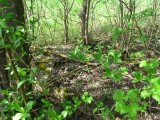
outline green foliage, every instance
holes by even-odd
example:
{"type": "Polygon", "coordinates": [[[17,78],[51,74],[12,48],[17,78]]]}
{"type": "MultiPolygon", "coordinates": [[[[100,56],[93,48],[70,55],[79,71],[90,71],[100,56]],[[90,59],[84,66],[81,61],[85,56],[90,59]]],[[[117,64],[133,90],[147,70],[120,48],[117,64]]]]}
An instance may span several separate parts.
{"type": "Polygon", "coordinates": [[[117,40],[123,32],[123,29],[120,27],[116,27],[113,31],[112,38],[113,40],[117,40]]]}
{"type": "Polygon", "coordinates": [[[146,107],[145,108],[147,107],[143,105],[147,105],[143,103],[145,102],[142,102],[139,96],[140,93],[138,89],[129,89],[127,93],[126,93],[122,90],[117,90],[114,94],[113,98],[115,101],[115,110],[121,114],[127,114],[128,116],[129,117],[133,119],[136,119],[137,113],[138,111],[142,111],[142,109],[140,108],[144,107],[142,108],[146,107]]]}
{"type": "Polygon", "coordinates": [[[144,17],[153,16],[154,14],[154,10],[151,8],[146,8],[145,10],[141,11],[141,15],[144,17]]]}
{"type": "Polygon", "coordinates": [[[82,43],[82,41],[78,41],[76,48],[72,51],[71,51],[69,55],[70,59],[78,60],[82,62],[90,61],[91,57],[88,55],[87,54],[88,50],[90,47],[91,46],[86,46],[84,47],[82,43]]]}
{"type": "Polygon", "coordinates": [[[84,92],[84,93],[81,97],[84,102],[90,104],[93,100],[93,99],[89,94],[88,92],[84,92]]]}
{"type": "Polygon", "coordinates": [[[121,51],[111,50],[109,50],[108,55],[110,58],[110,62],[115,63],[122,63],[121,56],[121,51]]]}
{"type": "Polygon", "coordinates": [[[102,102],[98,102],[94,103],[96,104],[96,109],[95,107],[92,111],[93,113],[100,112],[101,113],[101,117],[104,119],[109,118],[111,118],[111,120],[114,120],[115,118],[113,114],[110,109],[111,108],[109,108],[105,106],[104,105],[102,102]]]}
{"type": "MultiPolygon", "coordinates": [[[[153,59],[149,61],[144,59],[145,60],[141,61],[139,67],[142,68],[138,71],[133,71],[132,74],[133,79],[132,84],[140,82],[143,83],[143,87],[140,90],[136,85],[134,89],[121,90],[123,89],[115,90],[114,94],[112,98],[115,102],[114,106],[114,110],[120,114],[125,115],[130,119],[136,119],[138,112],[145,112],[148,105],[145,101],[148,98],[152,98],[156,100],[160,105],[160,78],[157,74],[157,70],[159,66],[159,59],[153,59]]],[[[120,83],[123,78],[128,72],[128,68],[124,67],[120,67],[122,54],[120,50],[108,49],[105,54],[103,50],[104,46],[98,44],[94,49],[94,53],[90,55],[90,48],[93,46],[83,46],[82,41],[78,41],[78,43],[74,50],[70,54],[70,58],[76,60],[83,62],[91,61],[92,56],[94,61],[98,62],[102,65],[103,71],[103,78],[110,78],[120,83]],[[111,66],[115,65],[115,67],[111,66]]],[[[16,65],[16,69],[20,78],[19,82],[15,81],[18,84],[7,90],[3,90],[2,93],[6,98],[0,101],[1,110],[0,114],[3,120],[7,119],[20,120],[31,119],[30,112],[34,106],[34,105],[39,104],[32,100],[30,101],[24,106],[22,102],[22,95],[17,93],[18,90],[24,83],[35,84],[35,77],[32,69],[21,68],[16,65]]],[[[40,120],[46,117],[51,120],[62,120],[70,116],[83,104],[95,104],[96,107],[91,111],[95,114],[99,113],[104,120],[108,117],[114,120],[115,119],[113,109],[105,106],[104,102],[96,102],[93,98],[88,92],[84,92],[80,97],[73,96],[72,100],[66,100],[62,101],[60,110],[56,110],[51,102],[42,98],[41,102],[43,103],[42,107],[43,109],[38,112],[38,116],[34,120],[40,120]]],[[[36,34],[41,33],[49,39],[49,34],[51,40],[54,36],[50,33],[54,32],[48,27],[58,30],[59,31],[54,34],[60,36],[64,33],[61,32],[63,27],[62,26],[63,19],[61,19],[63,15],[62,8],[61,10],[62,4],[58,1],[51,1],[43,0],[43,6],[38,0],[36,5],[33,1],[33,3],[34,11],[38,11],[41,5],[47,9],[46,12],[43,8],[41,11],[45,12],[47,16],[52,18],[56,17],[53,22],[51,19],[47,20],[43,18],[47,17],[44,15],[40,22],[38,17],[41,17],[39,12],[37,16],[33,13],[28,20],[29,24],[38,30],[34,31],[38,33],[36,34]],[[48,10],[52,12],[51,14],[48,14],[48,10]],[[43,33],[44,31],[48,34],[47,35],[43,33]],[[59,9],[51,9],[57,7],[59,9]],[[49,6],[45,6],[49,4],[49,6]]],[[[22,26],[19,26],[15,29],[12,27],[6,25],[6,21],[11,19],[16,15],[12,13],[8,13],[0,16],[0,48],[9,48],[15,50],[18,48],[23,46],[27,41],[28,44],[31,40],[25,41],[25,36],[26,32],[22,26]]],[[[133,20],[125,23],[128,28],[122,28],[118,26],[113,28],[111,38],[113,39],[113,43],[118,41],[124,33],[128,33],[133,32],[134,24],[133,20]]],[[[155,15],[155,11],[151,8],[146,8],[139,13],[135,13],[131,15],[125,15],[124,19],[135,19],[139,20],[143,19],[147,20],[151,16],[155,15]]],[[[70,16],[69,21],[73,21],[73,19],[79,20],[78,14],[80,5],[82,1],[76,1],[75,8],[71,12],[70,16]]],[[[140,52],[135,53],[131,53],[130,59],[139,61],[144,58],[144,53],[140,52]]],[[[135,37],[142,43],[147,42],[147,38],[142,29],[142,34],[138,33],[135,37]]],[[[26,53],[23,48],[19,51],[22,55],[18,58],[13,59],[14,63],[20,62],[20,58],[22,59],[26,53]]],[[[68,31],[73,31],[74,34],[79,33],[79,27],[77,26],[68,31]],[[78,32],[74,32],[77,30],[78,32]]],[[[14,79],[13,75],[13,71],[8,64],[7,70],[11,71],[11,79],[14,79]]],[[[0,3],[5,4],[9,4],[8,0],[0,0],[0,3]]],[[[77,22],[73,23],[69,23],[71,27],[77,25],[77,22]]],[[[99,10],[104,11],[104,5],[103,8],[98,7],[99,10]]],[[[27,97],[31,97],[30,94],[32,93],[27,93],[27,97]]],[[[30,5],[28,0],[26,5],[30,5]]],[[[0,8],[1,11],[5,8],[0,8]]],[[[105,28],[109,27],[106,24],[105,28]]],[[[111,14],[107,17],[110,18],[111,14]]],[[[102,1],[100,4],[104,4],[102,1]]],[[[44,38],[41,36],[36,36],[40,37],[44,38]]],[[[97,10],[95,7],[95,11],[97,10]]]]}
{"type": "Polygon", "coordinates": [[[35,103],[34,101],[29,101],[23,108],[22,105],[22,101],[18,100],[17,99],[11,102],[9,100],[5,99],[1,101],[0,102],[0,106],[4,107],[3,108],[1,111],[1,117],[4,119],[11,119],[11,116],[13,120],[21,120],[19,119],[23,120],[28,119],[32,119],[29,117],[31,117],[29,113],[29,112],[32,108],[35,103]]]}
{"type": "Polygon", "coordinates": [[[137,52],[135,53],[131,53],[130,57],[132,61],[133,60],[137,60],[138,62],[138,60],[143,58],[145,56],[143,52],[137,52]]]}

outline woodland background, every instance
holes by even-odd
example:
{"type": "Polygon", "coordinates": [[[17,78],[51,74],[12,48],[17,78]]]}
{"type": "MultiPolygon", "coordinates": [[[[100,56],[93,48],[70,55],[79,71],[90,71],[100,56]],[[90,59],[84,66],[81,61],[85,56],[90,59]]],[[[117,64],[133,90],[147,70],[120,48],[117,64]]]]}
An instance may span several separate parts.
{"type": "Polygon", "coordinates": [[[0,119],[27,120],[60,120],[64,119],[69,120],[99,120],[103,119],[107,120],[132,119],[130,120],[144,119],[159,120],[160,88],[160,23],[159,18],[160,10],[160,2],[157,0],[53,0],[0,0],[0,66],[0,119]]]}

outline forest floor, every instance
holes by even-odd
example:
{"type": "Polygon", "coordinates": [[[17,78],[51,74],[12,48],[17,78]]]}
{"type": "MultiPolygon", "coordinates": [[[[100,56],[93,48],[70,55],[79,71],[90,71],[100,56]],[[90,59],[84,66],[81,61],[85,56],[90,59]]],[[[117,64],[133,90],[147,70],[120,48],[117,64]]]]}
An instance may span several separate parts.
{"type": "MultiPolygon", "coordinates": [[[[103,71],[103,66],[100,64],[93,64],[83,63],[69,59],[68,54],[75,46],[73,45],[57,45],[55,46],[48,46],[41,48],[36,48],[33,53],[34,59],[33,64],[39,68],[39,70],[37,74],[40,78],[40,82],[45,84],[50,89],[48,94],[50,99],[54,104],[55,106],[60,103],[60,101],[65,99],[70,99],[73,95],[78,96],[82,95],[83,91],[88,91],[93,97],[95,101],[101,101],[107,106],[112,109],[114,108],[113,93],[114,95],[115,90],[120,89],[127,91],[128,89],[135,88],[135,86],[140,89],[143,85],[141,83],[133,84],[132,81],[133,79],[131,75],[132,71],[139,69],[139,62],[131,62],[125,59],[121,65],[117,64],[112,64],[111,66],[112,68],[119,67],[127,67],[129,72],[123,78],[121,82],[117,82],[112,79],[102,77],[103,71]]],[[[71,116],[66,119],[69,120],[101,120],[100,114],[93,114],[92,111],[95,106],[89,105],[83,105],[71,116]]],[[[139,113],[138,120],[160,120],[160,106],[158,106],[157,102],[153,100],[148,100],[149,106],[147,112],[143,113],[139,113]]],[[[149,58],[158,58],[160,55],[159,48],[155,50],[149,48],[146,56],[149,58]]],[[[125,118],[116,113],[116,120],[125,120],[125,118]]],[[[139,48],[143,51],[143,47],[137,47],[136,46],[135,51],[139,51],[139,48]]],[[[42,85],[40,84],[36,89],[42,90],[42,85]]],[[[160,76],[160,68],[158,68],[158,73],[160,76]]],[[[108,120],[110,119],[105,119],[108,120]]]]}

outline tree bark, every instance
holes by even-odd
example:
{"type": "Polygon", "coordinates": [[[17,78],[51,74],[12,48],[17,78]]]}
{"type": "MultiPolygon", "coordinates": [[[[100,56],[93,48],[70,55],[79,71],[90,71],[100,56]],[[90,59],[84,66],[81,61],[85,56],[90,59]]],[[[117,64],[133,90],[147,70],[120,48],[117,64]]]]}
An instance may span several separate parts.
{"type": "Polygon", "coordinates": [[[84,45],[88,44],[89,40],[89,39],[88,30],[89,32],[88,28],[89,24],[88,26],[89,22],[89,14],[90,10],[89,12],[90,8],[90,4],[91,0],[83,0],[81,11],[80,15],[81,21],[81,33],[84,45]]]}
{"type": "MultiPolygon", "coordinates": [[[[24,11],[23,2],[22,0],[9,0],[9,4],[5,5],[1,3],[0,4],[1,8],[2,7],[6,6],[6,8],[0,11],[0,14],[3,15],[7,13],[12,13],[14,14],[14,18],[9,20],[7,20],[7,25],[14,28],[15,30],[17,26],[22,26],[26,27],[25,26],[24,11]]],[[[4,48],[0,48],[0,63],[3,63],[0,68],[0,83],[4,83],[2,84],[0,84],[0,87],[3,89],[7,89],[8,86],[9,88],[9,79],[8,79],[9,77],[7,71],[5,69],[5,65],[9,64],[8,63],[7,59],[6,58],[6,50],[4,48]],[[5,84],[7,85],[4,85],[5,84]]],[[[29,50],[29,46],[27,42],[25,43],[21,46],[20,46],[15,50],[20,56],[25,50],[26,54],[23,56],[22,60],[25,62],[18,61],[19,68],[20,67],[24,68],[27,66],[25,65],[30,65],[29,54],[28,55],[29,50]]],[[[25,36],[24,40],[25,39],[27,38],[25,34],[25,36]]],[[[5,41],[8,42],[7,38],[5,41]]],[[[16,56],[15,54],[14,58],[16,56]]]]}
{"type": "Polygon", "coordinates": [[[64,25],[64,31],[65,39],[65,43],[68,43],[69,41],[69,19],[68,21],[69,14],[73,6],[74,2],[74,0],[72,0],[72,2],[69,6],[69,0],[60,0],[60,1],[63,6],[64,12],[64,16],[63,14],[64,18],[64,21],[63,19],[64,25]]]}
{"type": "Polygon", "coordinates": [[[6,64],[7,66],[7,61],[5,51],[6,50],[1,48],[0,51],[0,64],[1,62],[0,69],[0,88],[3,90],[8,88],[9,86],[9,81],[8,72],[9,71],[5,70],[6,64]]]}

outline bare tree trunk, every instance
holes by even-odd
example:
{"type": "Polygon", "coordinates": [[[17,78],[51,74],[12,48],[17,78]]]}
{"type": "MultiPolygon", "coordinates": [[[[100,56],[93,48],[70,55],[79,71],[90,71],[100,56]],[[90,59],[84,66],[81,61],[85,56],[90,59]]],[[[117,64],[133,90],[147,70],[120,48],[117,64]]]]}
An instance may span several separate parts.
{"type": "Polygon", "coordinates": [[[130,11],[129,9],[130,15],[129,22],[132,18],[132,16],[135,12],[135,0],[130,0],[129,3],[129,7],[130,11]]]}
{"type": "Polygon", "coordinates": [[[80,15],[81,21],[81,32],[83,41],[85,45],[88,44],[89,38],[88,31],[90,30],[88,30],[89,16],[90,4],[91,0],[83,0],[81,11],[80,15]]]}
{"type": "Polygon", "coordinates": [[[124,26],[123,23],[123,18],[124,12],[123,11],[124,7],[123,9],[123,4],[121,0],[119,0],[119,4],[120,12],[120,26],[123,27],[124,26]]]}
{"type": "Polygon", "coordinates": [[[65,43],[68,43],[69,38],[68,37],[68,11],[67,13],[68,9],[68,2],[66,1],[63,3],[65,4],[64,9],[64,24],[65,30],[64,28],[65,39],[65,43]]]}
{"type": "Polygon", "coordinates": [[[68,0],[60,0],[61,4],[62,3],[64,10],[64,21],[63,19],[64,25],[64,31],[65,39],[65,43],[68,43],[69,39],[69,19],[68,21],[69,14],[73,6],[74,2],[74,0],[72,2],[70,6],[69,7],[69,3],[68,0]]]}
{"type": "Polygon", "coordinates": [[[155,11],[152,19],[153,19],[153,24],[157,23],[156,22],[157,16],[157,10],[158,4],[158,0],[153,0],[153,10],[155,11]]]}
{"type": "Polygon", "coordinates": [[[90,8],[90,4],[91,0],[86,1],[89,3],[87,3],[87,7],[86,20],[86,44],[88,44],[89,40],[89,27],[88,29],[89,25],[89,18],[90,8]]]}

